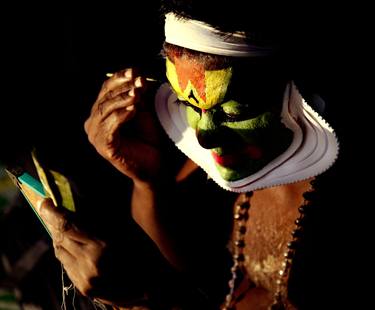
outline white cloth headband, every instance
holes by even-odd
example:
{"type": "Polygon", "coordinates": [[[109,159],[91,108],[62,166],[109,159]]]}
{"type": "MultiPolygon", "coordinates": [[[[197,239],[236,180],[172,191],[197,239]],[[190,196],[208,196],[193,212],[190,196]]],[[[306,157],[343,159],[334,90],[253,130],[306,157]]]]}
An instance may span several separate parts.
{"type": "Polygon", "coordinates": [[[243,57],[265,56],[271,53],[272,49],[268,47],[263,47],[251,45],[246,42],[246,36],[242,33],[238,32],[233,34],[220,32],[206,23],[196,20],[179,18],[173,13],[168,13],[165,17],[165,32],[166,42],[172,44],[197,51],[213,54],[226,56],[243,57]]]}

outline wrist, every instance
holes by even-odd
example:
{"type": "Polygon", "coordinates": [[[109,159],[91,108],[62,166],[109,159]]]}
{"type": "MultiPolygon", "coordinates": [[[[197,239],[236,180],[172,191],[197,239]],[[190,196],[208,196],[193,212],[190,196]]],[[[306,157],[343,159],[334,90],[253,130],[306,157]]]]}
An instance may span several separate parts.
{"type": "Polygon", "coordinates": [[[158,175],[152,178],[146,179],[148,180],[142,179],[133,179],[133,186],[134,190],[141,191],[149,191],[156,192],[160,193],[168,191],[175,182],[174,178],[173,177],[168,175],[168,174],[159,173],[158,175]]]}
{"type": "Polygon", "coordinates": [[[156,182],[150,181],[137,180],[133,180],[133,192],[150,192],[154,191],[156,188],[156,182]]]}

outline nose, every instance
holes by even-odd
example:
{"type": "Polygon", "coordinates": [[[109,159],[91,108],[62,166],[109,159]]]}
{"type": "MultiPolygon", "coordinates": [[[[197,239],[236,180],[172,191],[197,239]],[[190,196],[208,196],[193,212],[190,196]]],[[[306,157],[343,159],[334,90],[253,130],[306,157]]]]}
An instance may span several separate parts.
{"type": "Polygon", "coordinates": [[[196,130],[196,134],[199,144],[204,148],[209,149],[214,148],[220,146],[220,139],[221,133],[220,123],[217,119],[216,114],[214,110],[202,110],[200,119],[197,124],[196,130]]]}

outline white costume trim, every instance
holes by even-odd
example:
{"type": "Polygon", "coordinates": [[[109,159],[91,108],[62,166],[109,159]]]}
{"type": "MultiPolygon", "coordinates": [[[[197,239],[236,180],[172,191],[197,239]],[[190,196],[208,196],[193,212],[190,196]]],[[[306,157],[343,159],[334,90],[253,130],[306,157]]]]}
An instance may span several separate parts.
{"type": "Polygon", "coordinates": [[[177,98],[168,84],[163,84],[158,91],[155,100],[156,111],[160,122],[166,132],[180,150],[200,166],[218,184],[225,189],[236,192],[243,192],[300,181],[320,174],[329,168],[337,158],[339,148],[337,139],[332,129],[303,99],[292,81],[285,89],[282,112],[282,121],[286,127],[292,130],[294,134],[292,142],[288,149],[257,172],[245,178],[231,182],[224,180],[217,170],[211,151],[200,146],[197,140],[194,129],[189,126],[187,119],[185,105],[176,103],[177,98]]]}
{"type": "Polygon", "coordinates": [[[165,15],[165,42],[197,51],[219,55],[239,57],[265,56],[271,53],[271,48],[251,45],[246,42],[246,36],[242,33],[238,32],[233,34],[226,33],[222,33],[205,23],[197,20],[177,18],[172,12],[165,15]]]}

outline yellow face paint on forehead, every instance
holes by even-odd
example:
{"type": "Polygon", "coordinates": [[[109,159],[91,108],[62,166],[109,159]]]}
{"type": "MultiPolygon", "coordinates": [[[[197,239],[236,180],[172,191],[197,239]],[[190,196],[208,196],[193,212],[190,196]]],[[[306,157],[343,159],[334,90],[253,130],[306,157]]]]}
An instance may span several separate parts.
{"type": "Polygon", "coordinates": [[[202,109],[208,109],[223,101],[229,85],[232,75],[232,67],[230,67],[218,70],[205,70],[202,64],[196,62],[184,60],[175,57],[175,64],[168,57],[166,60],[166,75],[172,87],[176,93],[179,99],[187,101],[191,104],[202,109]]]}

